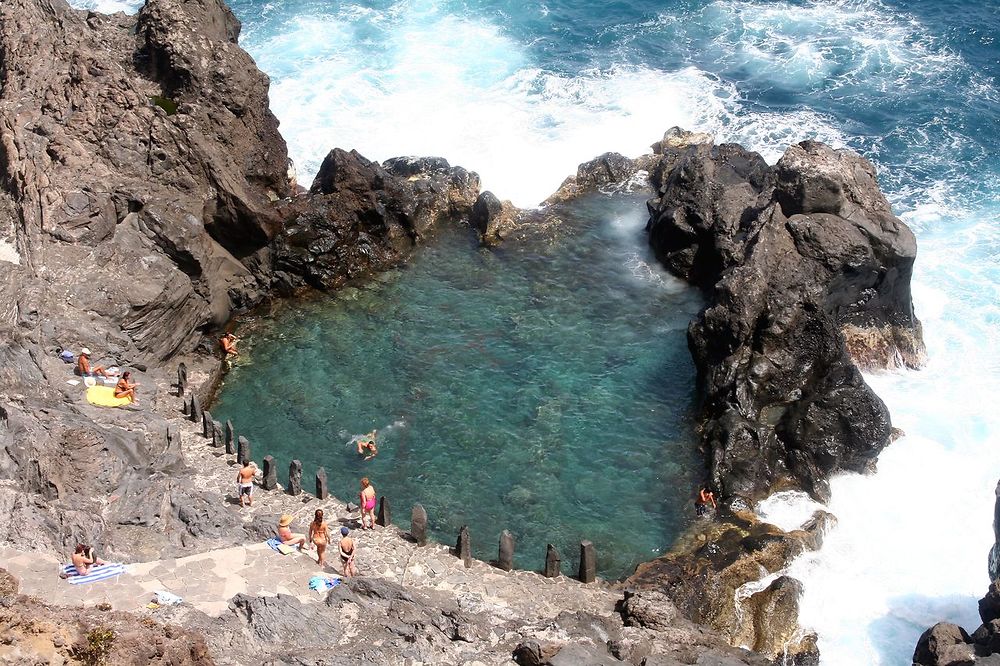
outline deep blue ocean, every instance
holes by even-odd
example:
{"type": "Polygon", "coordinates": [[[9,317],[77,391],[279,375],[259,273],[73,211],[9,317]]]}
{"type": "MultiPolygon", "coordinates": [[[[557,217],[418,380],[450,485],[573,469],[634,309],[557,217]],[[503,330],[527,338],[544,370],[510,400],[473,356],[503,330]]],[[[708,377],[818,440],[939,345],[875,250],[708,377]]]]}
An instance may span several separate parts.
{"type": "MultiPolygon", "coordinates": [[[[245,24],[241,41],[272,79],[272,105],[305,184],[331,147],[355,148],[374,160],[401,154],[435,154],[481,173],[485,187],[521,205],[533,205],[549,194],[578,163],[608,150],[639,155],[671,125],[715,133],[718,141],[739,141],[774,162],[789,144],[809,137],[856,150],[874,162],[895,211],[915,230],[920,246],[913,292],[930,351],[929,365],[921,371],[883,373],[869,378],[907,434],[882,455],[879,474],[869,477],[849,475],[836,480],[830,508],[841,521],[819,554],[799,558],[792,571],[805,582],[801,623],[819,632],[824,664],[907,664],[919,632],[940,619],[958,621],[971,631],[978,625],[974,601],[985,592],[994,485],[1000,473],[1000,229],[1000,3],[929,0],[602,2],[587,0],[533,3],[448,1],[342,2],[331,0],[237,0],[232,6],[245,24]]],[[[769,518],[793,526],[806,505],[795,497],[775,500],[767,511],[769,518]]],[[[136,9],[136,0],[74,0],[78,6],[136,9]]]]}

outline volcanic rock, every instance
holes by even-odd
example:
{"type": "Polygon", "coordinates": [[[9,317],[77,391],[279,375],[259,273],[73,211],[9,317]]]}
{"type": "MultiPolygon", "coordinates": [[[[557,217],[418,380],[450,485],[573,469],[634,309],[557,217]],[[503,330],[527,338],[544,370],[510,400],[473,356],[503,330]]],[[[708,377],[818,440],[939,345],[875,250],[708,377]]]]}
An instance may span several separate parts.
{"type": "Polygon", "coordinates": [[[890,438],[891,424],[884,404],[865,383],[857,366],[919,365],[923,354],[919,323],[913,313],[909,285],[916,248],[912,233],[894,216],[878,188],[873,167],[860,156],[812,141],[791,147],[775,167],[769,167],[760,156],[735,145],[693,144],[678,150],[668,145],[660,146],[672,168],[661,170],[655,199],[650,201],[649,237],[656,254],[669,270],[706,290],[711,303],[689,328],[689,343],[698,371],[698,388],[702,398],[704,448],[708,452],[711,477],[725,501],[739,495],[756,500],[780,484],[799,486],[820,499],[828,497],[828,475],[839,470],[866,471],[890,438]]]}

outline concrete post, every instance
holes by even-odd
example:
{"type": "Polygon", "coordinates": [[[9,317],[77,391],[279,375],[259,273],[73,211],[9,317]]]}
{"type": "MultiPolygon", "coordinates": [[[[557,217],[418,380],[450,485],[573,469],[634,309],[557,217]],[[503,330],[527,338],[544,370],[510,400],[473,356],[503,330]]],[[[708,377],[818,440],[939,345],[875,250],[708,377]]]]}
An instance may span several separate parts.
{"type": "Polygon", "coordinates": [[[224,433],[222,424],[218,421],[214,420],[212,422],[212,446],[217,448],[222,446],[224,441],[224,433]]]}
{"type": "Polygon", "coordinates": [[[470,568],[472,563],[470,536],[468,526],[462,526],[459,533],[456,545],[456,554],[463,562],[466,568],[470,568]]]}
{"type": "Polygon", "coordinates": [[[232,454],[236,453],[235,445],[236,443],[236,435],[232,424],[230,420],[227,420],[225,424],[225,454],[232,454]]]}
{"type": "Polygon", "coordinates": [[[324,467],[320,467],[317,471],[315,477],[316,492],[315,492],[317,499],[324,500],[329,496],[328,489],[327,475],[324,467]]]}
{"type": "Polygon", "coordinates": [[[596,556],[594,547],[592,542],[588,540],[580,541],[580,549],[579,580],[584,583],[593,583],[596,579],[596,556]]]}
{"type": "Polygon", "coordinates": [[[391,524],[391,508],[390,503],[386,496],[382,495],[380,499],[380,503],[376,519],[377,524],[381,526],[386,527],[391,524]]]}
{"type": "Polygon", "coordinates": [[[213,419],[211,414],[208,410],[204,410],[202,414],[202,420],[203,436],[207,439],[212,437],[212,425],[213,419]]]}
{"type": "Polygon", "coordinates": [[[512,534],[508,530],[503,530],[500,536],[499,543],[497,567],[505,571],[509,571],[513,568],[513,564],[515,547],[515,540],[512,534]]]}
{"type": "Polygon", "coordinates": [[[289,480],[288,493],[295,496],[301,494],[302,490],[301,485],[302,469],[302,465],[300,461],[296,459],[291,461],[289,469],[289,480]]]}
{"type": "Polygon", "coordinates": [[[187,369],[185,363],[181,362],[178,366],[178,382],[177,380],[178,391],[177,395],[180,397],[184,396],[187,390],[187,369]]]}
{"type": "Polygon", "coordinates": [[[251,459],[251,446],[247,438],[242,435],[238,437],[237,456],[238,462],[242,465],[246,465],[251,459]]]}
{"type": "Polygon", "coordinates": [[[411,515],[411,520],[410,535],[415,539],[417,546],[425,546],[427,542],[427,525],[428,519],[426,511],[419,503],[413,507],[411,515]]]}
{"type": "Polygon", "coordinates": [[[277,487],[276,474],[276,464],[273,457],[269,455],[263,458],[263,478],[262,485],[265,490],[272,490],[277,487]]]}
{"type": "Polygon", "coordinates": [[[547,544],[545,562],[544,576],[552,578],[557,577],[561,574],[561,558],[556,548],[551,544],[547,544]]]}
{"type": "Polygon", "coordinates": [[[191,404],[189,416],[191,421],[194,423],[200,422],[202,418],[202,409],[197,395],[193,394],[191,400],[191,404]]]}

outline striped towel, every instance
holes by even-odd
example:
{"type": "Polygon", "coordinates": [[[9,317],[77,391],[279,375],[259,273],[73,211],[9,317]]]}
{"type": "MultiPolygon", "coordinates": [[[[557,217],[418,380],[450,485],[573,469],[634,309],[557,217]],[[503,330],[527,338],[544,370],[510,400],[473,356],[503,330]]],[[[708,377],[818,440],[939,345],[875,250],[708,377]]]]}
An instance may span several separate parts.
{"type": "Polygon", "coordinates": [[[87,575],[80,575],[73,564],[63,566],[61,573],[68,579],[69,584],[85,584],[110,578],[126,573],[125,565],[120,563],[107,563],[92,567],[87,575]]]}

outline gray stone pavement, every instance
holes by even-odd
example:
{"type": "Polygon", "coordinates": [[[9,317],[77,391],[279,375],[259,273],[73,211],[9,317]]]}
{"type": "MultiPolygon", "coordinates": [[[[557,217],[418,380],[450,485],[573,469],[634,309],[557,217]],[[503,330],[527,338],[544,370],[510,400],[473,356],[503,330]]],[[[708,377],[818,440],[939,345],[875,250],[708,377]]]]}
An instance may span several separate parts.
{"type": "MultiPolygon", "coordinates": [[[[225,611],[232,596],[241,592],[253,595],[291,594],[307,602],[322,600],[323,594],[308,590],[308,579],[318,573],[338,576],[341,572],[330,566],[323,570],[317,565],[314,550],[281,555],[262,543],[221,548],[185,557],[128,564],[127,573],[116,579],[74,586],[57,577],[61,562],[51,555],[0,548],[0,563],[21,581],[21,592],[53,603],[94,605],[107,602],[116,610],[142,610],[158,589],[180,596],[193,607],[215,617],[225,611]]],[[[370,531],[351,530],[358,547],[357,566],[359,575],[384,578],[414,588],[426,588],[451,593],[469,610],[490,612],[499,618],[554,617],[566,608],[586,609],[601,614],[610,614],[620,593],[604,582],[585,585],[566,577],[550,579],[529,571],[505,572],[478,560],[468,570],[447,546],[431,543],[419,549],[399,528],[391,526],[370,531]]],[[[179,397],[160,400],[165,408],[176,407],[177,411],[166,415],[180,434],[183,451],[200,487],[218,492],[219,500],[249,523],[256,517],[270,519],[285,512],[294,516],[293,531],[305,532],[316,508],[323,508],[335,539],[329,548],[327,560],[338,565],[336,533],[341,524],[355,525],[359,514],[346,512],[346,503],[332,497],[322,501],[305,493],[294,497],[280,490],[266,491],[256,486],[253,506],[241,509],[235,501],[236,459],[201,436],[201,426],[182,418],[179,397]]],[[[161,397],[169,388],[162,385],[161,397]]]]}

